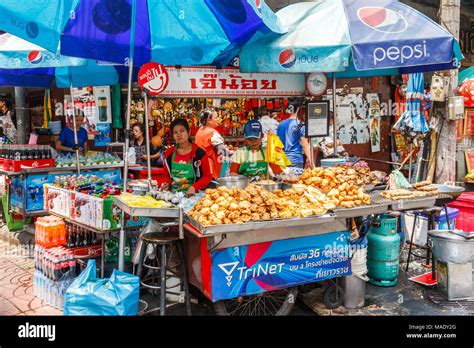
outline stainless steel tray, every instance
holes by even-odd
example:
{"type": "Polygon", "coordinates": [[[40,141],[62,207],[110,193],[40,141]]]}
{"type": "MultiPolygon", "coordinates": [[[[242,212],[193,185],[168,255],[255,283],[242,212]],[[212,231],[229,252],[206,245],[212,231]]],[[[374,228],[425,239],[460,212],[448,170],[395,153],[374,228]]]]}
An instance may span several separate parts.
{"type": "Polygon", "coordinates": [[[403,211],[404,210],[419,209],[431,207],[435,206],[436,201],[438,197],[437,195],[435,196],[419,198],[408,199],[397,201],[392,201],[391,206],[391,210],[403,211]]]}
{"type": "Polygon", "coordinates": [[[186,214],[185,220],[204,235],[228,233],[241,232],[256,230],[264,230],[276,228],[282,228],[300,226],[310,226],[316,224],[330,223],[335,220],[336,216],[333,214],[327,214],[317,217],[298,218],[286,219],[279,219],[255,222],[250,222],[242,224],[227,224],[204,226],[186,214]]]}
{"type": "Polygon", "coordinates": [[[359,206],[352,208],[339,208],[335,210],[336,218],[349,218],[362,216],[374,214],[380,214],[385,212],[389,210],[389,204],[374,204],[370,205],[359,206]]]}
{"type": "Polygon", "coordinates": [[[121,209],[126,213],[133,217],[133,216],[152,217],[175,218],[179,218],[180,214],[180,208],[140,208],[132,207],[128,206],[125,202],[121,201],[118,197],[114,197],[114,204],[121,209]]]}

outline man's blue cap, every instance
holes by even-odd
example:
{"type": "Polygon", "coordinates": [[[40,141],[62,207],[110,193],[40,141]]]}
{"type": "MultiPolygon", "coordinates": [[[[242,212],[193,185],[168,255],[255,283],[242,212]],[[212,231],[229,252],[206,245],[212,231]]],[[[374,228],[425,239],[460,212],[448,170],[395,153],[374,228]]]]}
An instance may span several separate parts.
{"type": "Polygon", "coordinates": [[[261,123],[257,120],[250,120],[245,124],[244,129],[244,137],[247,138],[259,138],[261,137],[263,133],[261,123]]]}

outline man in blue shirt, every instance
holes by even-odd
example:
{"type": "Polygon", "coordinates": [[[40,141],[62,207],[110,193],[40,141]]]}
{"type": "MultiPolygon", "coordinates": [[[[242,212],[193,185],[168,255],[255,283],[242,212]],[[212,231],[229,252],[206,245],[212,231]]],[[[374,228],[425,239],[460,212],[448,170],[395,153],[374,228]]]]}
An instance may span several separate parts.
{"type": "Polygon", "coordinates": [[[291,166],[294,167],[305,168],[305,163],[303,157],[303,152],[306,156],[307,161],[311,158],[309,142],[305,137],[305,125],[297,118],[300,106],[299,100],[294,99],[290,100],[286,111],[292,115],[288,118],[280,123],[277,130],[277,134],[284,145],[284,151],[291,162],[291,166]]]}
{"type": "Polygon", "coordinates": [[[78,141],[75,145],[74,132],[74,128],[72,124],[64,128],[61,132],[59,138],[56,142],[56,150],[64,153],[69,152],[73,152],[77,150],[81,151],[85,151],[87,146],[88,135],[86,130],[81,127],[84,121],[84,116],[80,113],[76,113],[75,122],[76,120],[76,125],[77,137],[78,141]]]}

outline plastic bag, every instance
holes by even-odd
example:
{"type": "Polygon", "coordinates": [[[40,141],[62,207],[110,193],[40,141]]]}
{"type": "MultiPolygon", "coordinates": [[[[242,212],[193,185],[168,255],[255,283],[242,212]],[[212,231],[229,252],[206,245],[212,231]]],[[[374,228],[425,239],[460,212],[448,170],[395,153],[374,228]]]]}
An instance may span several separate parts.
{"type": "Polygon", "coordinates": [[[400,188],[404,189],[410,187],[410,184],[403,174],[398,170],[393,170],[389,177],[389,189],[400,189],[400,188]]]}
{"type": "Polygon", "coordinates": [[[138,277],[115,269],[109,279],[104,279],[96,278],[96,264],[95,260],[89,260],[87,267],[84,270],[68,288],[66,294],[64,309],[64,315],[109,315],[132,316],[138,314],[140,281],[138,277]]]}

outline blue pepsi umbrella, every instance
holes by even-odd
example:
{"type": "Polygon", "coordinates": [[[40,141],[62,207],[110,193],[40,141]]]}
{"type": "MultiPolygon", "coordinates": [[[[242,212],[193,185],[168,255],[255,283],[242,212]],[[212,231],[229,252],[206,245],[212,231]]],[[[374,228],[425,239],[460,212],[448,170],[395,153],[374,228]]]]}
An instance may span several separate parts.
{"type": "Polygon", "coordinates": [[[424,96],[424,77],[423,73],[416,73],[414,74],[410,74],[409,77],[406,95],[407,100],[406,105],[406,110],[394,126],[400,133],[413,137],[417,135],[422,135],[428,133],[429,128],[422,110],[422,104],[424,96]]]}
{"type": "Polygon", "coordinates": [[[0,86],[8,86],[6,87],[15,86],[21,87],[44,88],[48,88],[52,85],[54,78],[54,68],[37,68],[35,69],[0,69],[0,86]]]}
{"type": "MultiPolygon", "coordinates": [[[[258,30],[279,30],[276,17],[263,0],[136,0],[136,22],[134,42],[134,64],[139,65],[152,60],[168,65],[201,65],[214,63],[224,65],[236,56],[240,47],[258,30]]],[[[0,12],[2,16],[0,23],[0,29],[6,31],[54,52],[60,43],[62,55],[126,64],[130,54],[130,36],[132,25],[132,0],[25,0],[19,1],[0,1],[0,12]]]]}
{"type": "Polygon", "coordinates": [[[459,44],[449,32],[419,12],[400,2],[393,0],[323,0],[318,2],[300,3],[286,7],[276,14],[285,28],[286,34],[259,31],[242,49],[240,55],[240,67],[242,72],[335,72],[337,77],[349,77],[383,75],[457,68],[462,58],[459,44]]]}

